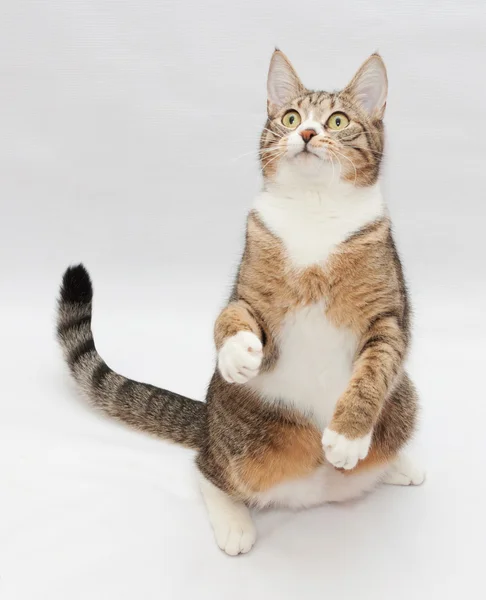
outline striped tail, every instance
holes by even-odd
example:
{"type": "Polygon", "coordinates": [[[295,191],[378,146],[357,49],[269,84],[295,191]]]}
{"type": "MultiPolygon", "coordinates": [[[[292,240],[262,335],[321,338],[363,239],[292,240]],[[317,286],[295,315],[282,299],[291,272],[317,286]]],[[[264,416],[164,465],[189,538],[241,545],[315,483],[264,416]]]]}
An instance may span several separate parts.
{"type": "Polygon", "coordinates": [[[57,328],[57,334],[67,363],[74,378],[93,405],[109,415],[138,429],[191,448],[200,449],[204,440],[206,417],[206,405],[177,394],[123,377],[110,369],[97,352],[91,328],[93,290],[89,275],[83,265],[67,268],[64,275],[59,297],[57,328]]]}

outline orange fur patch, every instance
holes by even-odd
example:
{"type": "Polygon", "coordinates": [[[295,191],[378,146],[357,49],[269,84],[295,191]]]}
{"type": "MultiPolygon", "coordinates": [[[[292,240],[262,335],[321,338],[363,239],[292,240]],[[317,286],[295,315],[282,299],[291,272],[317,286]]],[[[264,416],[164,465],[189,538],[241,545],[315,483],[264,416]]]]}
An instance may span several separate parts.
{"type": "MultiPolygon", "coordinates": [[[[337,327],[346,327],[355,332],[359,339],[352,376],[348,386],[338,403],[330,425],[332,429],[352,439],[374,431],[371,453],[351,473],[391,461],[413,430],[416,413],[416,394],[402,367],[409,336],[408,304],[400,265],[390,232],[390,222],[385,219],[372,224],[343,243],[325,264],[296,269],[290,264],[281,241],[269,231],[255,213],[249,213],[246,247],[232,301],[219,317],[215,333],[218,348],[227,337],[241,330],[254,331],[264,342],[264,358],[261,371],[271,370],[278,359],[280,334],[283,321],[291,311],[321,302],[329,320],[337,327]]],[[[239,422],[238,458],[229,456],[224,461],[224,471],[232,490],[242,496],[265,490],[283,481],[308,475],[324,461],[320,432],[302,415],[285,415],[279,406],[278,418],[244,387],[232,386],[216,377],[218,409],[227,414],[228,423],[239,422]]],[[[237,430],[225,428],[218,435],[231,437],[237,430]]]]}
{"type": "Polygon", "coordinates": [[[359,461],[357,465],[352,470],[339,469],[344,475],[351,475],[385,465],[391,463],[396,457],[396,453],[394,453],[387,455],[383,448],[379,447],[372,447],[365,459],[359,461]]]}
{"type": "Polygon", "coordinates": [[[243,492],[250,493],[262,492],[283,481],[308,475],[314,471],[324,461],[321,435],[317,428],[309,424],[300,426],[277,421],[274,426],[266,429],[266,441],[252,452],[248,452],[242,460],[236,465],[233,471],[233,477],[236,487],[243,492]]]}

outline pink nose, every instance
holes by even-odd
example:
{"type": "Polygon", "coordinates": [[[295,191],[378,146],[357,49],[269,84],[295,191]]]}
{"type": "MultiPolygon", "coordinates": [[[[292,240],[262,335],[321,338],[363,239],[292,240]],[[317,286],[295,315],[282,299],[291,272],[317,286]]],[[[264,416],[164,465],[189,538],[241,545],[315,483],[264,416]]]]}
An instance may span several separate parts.
{"type": "Polygon", "coordinates": [[[316,131],[312,129],[306,129],[302,131],[301,130],[300,135],[307,144],[314,136],[318,135],[316,131]]]}

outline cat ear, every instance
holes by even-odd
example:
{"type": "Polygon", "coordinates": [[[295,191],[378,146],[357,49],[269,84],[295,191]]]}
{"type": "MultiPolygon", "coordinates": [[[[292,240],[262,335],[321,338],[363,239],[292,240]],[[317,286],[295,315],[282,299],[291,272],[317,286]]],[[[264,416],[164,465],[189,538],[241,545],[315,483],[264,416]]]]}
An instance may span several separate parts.
{"type": "Polygon", "coordinates": [[[296,72],[287,58],[284,53],[277,49],[273,53],[271,60],[268,74],[267,87],[268,98],[267,102],[268,114],[271,116],[280,110],[284,105],[289,103],[293,99],[301,95],[305,92],[305,88],[301,82],[296,72]]]}
{"type": "Polygon", "coordinates": [[[373,54],[362,65],[352,80],[344,90],[353,95],[358,103],[364,108],[373,119],[382,119],[385,111],[388,86],[387,74],[384,62],[378,54],[373,54]]]}

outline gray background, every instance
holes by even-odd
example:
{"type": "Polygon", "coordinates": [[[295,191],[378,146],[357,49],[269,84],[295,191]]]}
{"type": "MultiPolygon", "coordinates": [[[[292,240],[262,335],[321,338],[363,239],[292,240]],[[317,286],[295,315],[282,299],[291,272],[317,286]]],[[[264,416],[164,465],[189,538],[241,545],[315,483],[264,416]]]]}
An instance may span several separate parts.
{"type": "Polygon", "coordinates": [[[0,11],[0,303],[2,389],[0,397],[0,593],[6,599],[188,598],[349,596],[409,598],[462,597],[480,574],[478,545],[485,532],[484,358],[486,289],[484,270],[485,133],[484,80],[486,10],[484,2],[313,1],[122,1],[2,0],[0,11]],[[386,119],[388,139],[384,184],[415,307],[415,342],[409,364],[425,406],[414,452],[427,465],[429,480],[421,489],[383,489],[353,506],[321,508],[301,514],[269,513],[258,516],[259,544],[245,559],[227,560],[215,548],[198,493],[192,482],[191,453],[126,430],[96,415],[78,399],[65,374],[53,337],[54,300],[62,271],[70,263],[82,260],[92,273],[96,289],[94,326],[98,346],[110,365],[124,373],[201,399],[213,365],[212,324],[229,290],[242,245],[245,215],[261,182],[256,158],[257,138],[265,117],[265,78],[274,45],[287,53],[308,88],[342,88],[369,53],[380,50],[389,70],[390,90],[386,119]]]}

